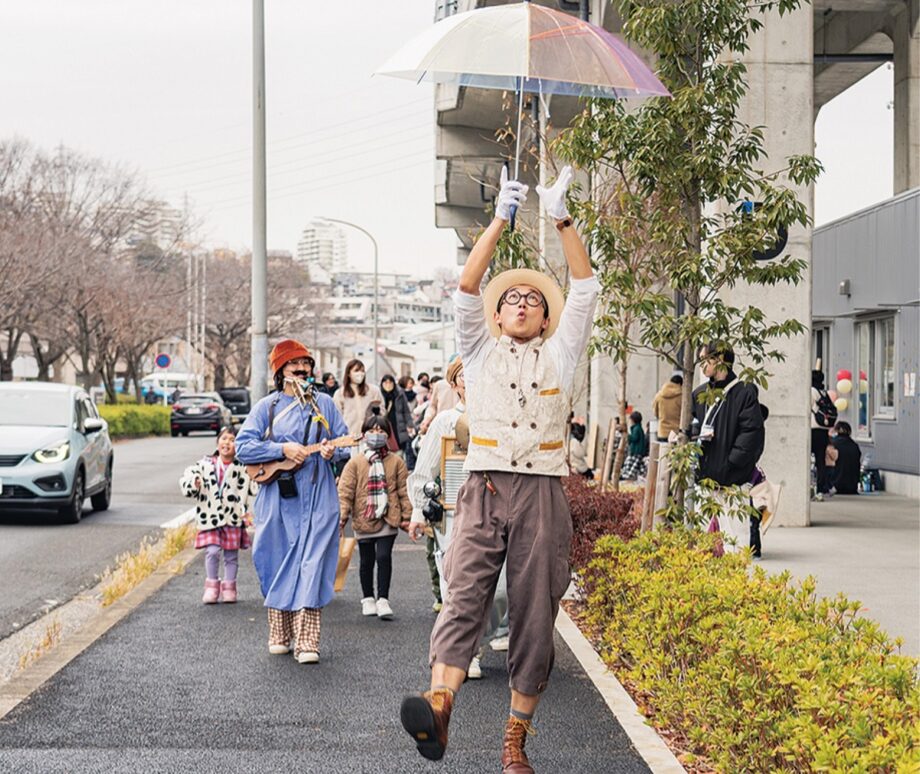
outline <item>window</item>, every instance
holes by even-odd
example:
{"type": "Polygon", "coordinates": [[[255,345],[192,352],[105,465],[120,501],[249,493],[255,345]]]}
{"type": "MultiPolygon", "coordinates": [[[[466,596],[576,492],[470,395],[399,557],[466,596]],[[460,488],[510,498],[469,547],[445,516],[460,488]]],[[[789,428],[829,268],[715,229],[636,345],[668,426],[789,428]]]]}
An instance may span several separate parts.
{"type": "Polygon", "coordinates": [[[896,367],[895,316],[881,318],[861,321],[856,323],[856,358],[857,372],[853,374],[854,397],[857,409],[857,433],[862,437],[871,437],[871,421],[874,417],[895,419],[895,387],[896,367]]]}
{"type": "Polygon", "coordinates": [[[830,327],[823,325],[814,328],[812,342],[812,369],[823,371],[826,385],[831,385],[830,360],[830,327]]]}

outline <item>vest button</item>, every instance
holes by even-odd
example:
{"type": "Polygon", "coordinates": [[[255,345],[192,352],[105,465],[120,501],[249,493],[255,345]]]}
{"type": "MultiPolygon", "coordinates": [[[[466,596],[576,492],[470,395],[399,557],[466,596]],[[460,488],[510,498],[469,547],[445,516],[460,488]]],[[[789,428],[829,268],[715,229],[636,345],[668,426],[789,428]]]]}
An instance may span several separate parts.
{"type": "Polygon", "coordinates": [[[510,351],[512,354],[516,354],[517,352],[516,348],[512,347],[511,346],[510,351]]]}
{"type": "Polygon", "coordinates": [[[533,382],[531,385],[532,389],[537,389],[538,387],[539,386],[537,382],[533,382]]]}
{"type": "Polygon", "coordinates": [[[517,467],[518,466],[518,462],[516,460],[512,460],[511,462],[511,466],[513,467],[517,467]]]}
{"type": "Polygon", "coordinates": [[[510,386],[511,389],[516,389],[517,387],[516,383],[511,383],[510,386]]]}
{"type": "Polygon", "coordinates": [[[516,429],[518,427],[518,423],[516,421],[512,421],[511,426],[511,427],[516,429]]]}
{"type": "Polygon", "coordinates": [[[533,467],[532,463],[531,462],[527,462],[525,466],[529,469],[533,467]]]}
{"type": "Polygon", "coordinates": [[[531,430],[532,429],[536,429],[537,428],[537,424],[534,422],[533,421],[530,425],[531,430]]]}

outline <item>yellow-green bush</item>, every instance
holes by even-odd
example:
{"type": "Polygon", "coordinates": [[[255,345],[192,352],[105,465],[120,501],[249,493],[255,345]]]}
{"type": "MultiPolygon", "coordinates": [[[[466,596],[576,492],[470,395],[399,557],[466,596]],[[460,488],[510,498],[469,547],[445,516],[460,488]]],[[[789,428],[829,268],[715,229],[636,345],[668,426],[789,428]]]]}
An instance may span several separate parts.
{"type": "Polygon", "coordinates": [[[745,554],[713,556],[713,536],[684,530],[658,530],[627,542],[613,536],[601,538],[579,580],[585,602],[584,621],[595,637],[602,658],[638,693],[658,725],[678,730],[688,741],[693,753],[703,756],[719,771],[917,772],[920,765],[920,690],[917,679],[918,661],[899,654],[897,648],[873,621],[855,616],[861,605],[839,596],[835,599],[817,598],[814,579],[794,584],[787,573],[772,577],[757,567],[751,573],[745,554]]]}
{"type": "Polygon", "coordinates": [[[165,406],[121,404],[114,405],[104,404],[98,407],[101,416],[108,422],[110,436],[114,438],[150,435],[165,435],[170,433],[170,408],[165,406]]]}

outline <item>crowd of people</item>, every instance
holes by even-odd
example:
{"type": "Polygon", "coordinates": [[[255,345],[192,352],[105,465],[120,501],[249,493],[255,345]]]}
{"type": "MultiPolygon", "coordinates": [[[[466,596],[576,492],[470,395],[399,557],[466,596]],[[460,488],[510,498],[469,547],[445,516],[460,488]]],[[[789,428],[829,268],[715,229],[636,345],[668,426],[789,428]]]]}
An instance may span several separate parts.
{"type": "MultiPolygon", "coordinates": [[[[189,467],[180,481],[183,493],[198,500],[196,547],[206,551],[204,603],[235,602],[239,550],[250,548],[268,618],[268,654],[291,654],[301,664],[319,663],[323,608],[332,600],[344,536],[350,522],[358,546],[360,595],[354,614],[392,620],[393,548],[402,530],[414,542],[425,538],[436,619],[430,637],[428,690],[403,698],[399,719],[423,757],[436,761],[445,755],[456,696],[466,679],[480,677],[483,649],[507,650],[510,696],[500,759],[504,774],[533,774],[524,747],[554,664],[553,628],[559,602],[570,582],[569,550],[573,527],[561,478],[573,474],[595,476],[586,448],[586,420],[572,413],[574,373],[587,345],[600,287],[565,205],[572,170],[565,167],[554,186],[536,188],[545,212],[554,219],[571,280],[567,298],[552,278],[531,269],[504,270],[480,289],[512,209],[524,205],[528,186],[503,178],[494,219],[477,241],[462,272],[454,301],[459,349],[442,376],[385,374],[373,385],[361,360],[347,362],[340,383],[333,373],[314,374],[315,360],[303,343],[289,339],[276,344],[268,358],[275,390],[255,404],[239,432],[221,431],[215,452],[189,467]],[[439,479],[448,444],[465,455],[463,482],[452,503],[445,504],[439,479]]],[[[697,479],[726,505],[709,527],[724,534],[725,551],[749,547],[759,556],[761,517],[775,511],[775,496],[758,463],[763,450],[766,411],[755,386],[737,379],[731,345],[717,340],[699,349],[703,383],[692,394],[693,427],[681,428],[682,378],[674,375],[652,401],[653,428],[633,409],[619,432],[626,447],[623,478],[643,478],[651,431],[660,442],[684,433],[699,445],[697,479]],[[748,518],[734,518],[729,503],[740,491],[748,518]]],[[[820,488],[829,480],[845,492],[859,454],[847,424],[816,415],[813,442],[821,447],[820,488]]],[[[817,387],[814,412],[826,403],[817,387]]]]}

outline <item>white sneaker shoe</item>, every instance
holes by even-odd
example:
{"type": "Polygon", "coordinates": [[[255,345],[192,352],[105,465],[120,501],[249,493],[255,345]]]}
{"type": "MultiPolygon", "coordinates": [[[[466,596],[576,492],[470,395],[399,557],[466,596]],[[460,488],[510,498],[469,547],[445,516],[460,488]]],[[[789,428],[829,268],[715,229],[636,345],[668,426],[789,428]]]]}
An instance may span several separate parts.
{"type": "Polygon", "coordinates": [[[506,636],[494,638],[490,643],[490,647],[493,651],[500,652],[508,651],[509,645],[509,637],[506,636]]]}
{"type": "Polygon", "coordinates": [[[362,616],[372,616],[377,615],[378,609],[376,601],[373,597],[369,597],[361,599],[362,611],[362,616]]]}
{"type": "Polygon", "coordinates": [[[272,655],[281,655],[288,654],[290,650],[289,646],[285,645],[275,644],[269,644],[269,653],[272,655]]]}
{"type": "Polygon", "coordinates": [[[474,656],[469,666],[467,673],[467,679],[482,679],[482,674],[480,656],[474,656]]]}
{"type": "Polygon", "coordinates": [[[387,599],[385,598],[381,598],[376,601],[376,613],[378,617],[383,620],[390,620],[393,616],[393,612],[387,599]]]}
{"type": "Polygon", "coordinates": [[[312,664],[319,663],[319,655],[317,652],[309,651],[305,651],[297,654],[296,659],[300,664],[312,664]]]}

